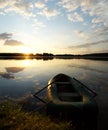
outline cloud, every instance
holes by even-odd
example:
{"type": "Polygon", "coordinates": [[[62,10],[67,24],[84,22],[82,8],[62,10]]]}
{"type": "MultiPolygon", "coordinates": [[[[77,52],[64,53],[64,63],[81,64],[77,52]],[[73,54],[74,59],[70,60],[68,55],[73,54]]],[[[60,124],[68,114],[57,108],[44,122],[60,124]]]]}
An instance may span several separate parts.
{"type": "Polygon", "coordinates": [[[14,12],[26,17],[29,17],[34,16],[34,15],[31,10],[32,7],[33,9],[33,4],[30,2],[26,0],[1,0],[0,3],[0,8],[5,10],[3,11],[6,13],[10,12],[14,12]]]}
{"type": "Polygon", "coordinates": [[[108,35],[108,26],[104,26],[104,27],[96,29],[94,33],[95,36],[95,34],[99,37],[107,37],[108,35]]]}
{"type": "Polygon", "coordinates": [[[43,8],[42,14],[47,17],[53,17],[59,14],[59,11],[55,10],[57,9],[46,8],[44,10],[43,8]]]}
{"type": "Polygon", "coordinates": [[[67,15],[68,20],[75,22],[83,22],[84,21],[83,17],[76,12],[75,11],[72,15],[72,13],[67,15]]]}
{"type": "MultiPolygon", "coordinates": [[[[45,24],[42,22],[47,22],[44,20],[38,15],[44,16],[47,18],[51,18],[56,16],[59,14],[65,18],[67,18],[71,23],[82,22],[82,29],[86,29],[85,28],[83,25],[86,24],[88,27],[87,31],[88,31],[89,36],[94,39],[98,37],[96,36],[100,36],[102,37],[98,39],[102,39],[103,35],[104,37],[106,36],[107,38],[108,31],[106,30],[108,27],[108,9],[107,4],[108,6],[108,0],[67,0],[59,0],[61,1],[55,0],[32,0],[34,1],[26,0],[0,0],[0,14],[2,15],[6,14],[11,15],[10,11],[12,14],[16,13],[27,18],[32,18],[30,19],[31,25],[32,25],[38,28],[39,27],[45,27],[45,24]],[[44,21],[39,21],[41,20],[43,20],[44,21]],[[38,19],[39,17],[39,20],[38,19]]],[[[76,35],[77,33],[79,37],[87,37],[87,33],[86,35],[85,33],[80,31],[76,31],[76,35]]],[[[11,36],[8,38],[7,38],[3,40],[7,40],[12,37],[11,36]]],[[[0,35],[0,39],[3,39],[3,36],[0,35]]]]}
{"type": "Polygon", "coordinates": [[[96,23],[95,24],[102,22],[103,20],[99,18],[94,18],[93,20],[92,18],[92,23],[96,23]]]}
{"type": "Polygon", "coordinates": [[[53,17],[59,14],[60,13],[64,13],[64,11],[66,11],[68,19],[69,20],[75,22],[80,22],[84,21],[83,17],[77,13],[75,12],[80,11],[83,13],[81,14],[88,14],[91,18],[92,24],[97,24],[101,22],[102,23],[105,25],[108,25],[108,10],[107,6],[108,4],[108,0],[73,0],[60,0],[59,2],[52,0],[51,1],[45,0],[38,0],[35,2],[36,1],[22,0],[0,0],[0,9],[2,9],[1,15],[4,15],[4,13],[13,12],[14,12],[21,15],[26,17],[27,18],[32,17],[36,17],[37,13],[38,15],[39,13],[36,8],[39,8],[40,10],[40,14],[41,14],[47,17],[53,17]],[[51,4],[53,4],[54,9],[49,8],[50,3],[51,4]],[[56,9],[59,8],[58,10],[56,9]],[[62,12],[59,12],[60,11],[62,12]]]}
{"type": "Polygon", "coordinates": [[[77,0],[60,0],[62,1],[58,2],[58,5],[64,8],[64,10],[65,8],[67,12],[74,11],[79,7],[79,1],[77,0]]]}
{"type": "MultiPolygon", "coordinates": [[[[105,40],[106,39],[107,41],[108,37],[107,39],[108,35],[108,26],[103,26],[100,24],[98,28],[94,27],[93,28],[89,34],[89,40],[92,39],[96,39],[94,40],[98,39],[99,40],[104,39],[105,40]],[[94,30],[94,28],[95,28],[95,29],[94,30]]],[[[95,24],[94,23],[94,25],[95,25],[95,24]]]]}
{"type": "Polygon", "coordinates": [[[25,44],[21,42],[16,40],[6,40],[4,44],[4,45],[13,46],[21,46],[25,44]]]}
{"type": "Polygon", "coordinates": [[[80,4],[81,8],[81,10],[85,13],[88,11],[92,10],[93,7],[97,5],[95,4],[97,4],[99,0],[82,0],[80,4]]]}
{"type": "Polygon", "coordinates": [[[0,36],[0,40],[6,40],[11,38],[13,34],[11,33],[1,33],[0,36]]]}
{"type": "Polygon", "coordinates": [[[78,36],[84,38],[86,38],[87,40],[88,36],[85,32],[84,34],[84,31],[79,30],[75,30],[74,33],[78,36]]]}
{"type": "Polygon", "coordinates": [[[24,70],[24,67],[7,67],[5,68],[8,73],[17,73],[24,70]]]}
{"type": "Polygon", "coordinates": [[[100,0],[60,0],[60,2],[58,2],[58,6],[64,9],[67,13],[68,20],[73,21],[77,21],[73,19],[77,19],[76,17],[78,16],[73,13],[76,12],[79,10],[81,10],[84,15],[85,13],[89,15],[92,18],[90,19],[94,19],[92,21],[93,25],[94,23],[98,25],[99,22],[103,23],[104,25],[108,25],[108,10],[107,6],[108,4],[108,0],[102,0],[104,1],[100,0]],[[71,11],[72,15],[69,14],[71,11]],[[95,18],[92,17],[94,16],[95,18]]]}
{"type": "Polygon", "coordinates": [[[13,10],[17,11],[16,12],[21,14],[25,16],[33,16],[33,13],[29,10],[33,7],[32,3],[25,0],[19,0],[21,1],[16,1],[16,2],[13,6],[13,10]]]}
{"type": "Polygon", "coordinates": [[[84,48],[96,45],[106,43],[108,43],[108,39],[106,40],[102,40],[94,42],[82,44],[81,45],[71,46],[68,48],[84,48]]]}
{"type": "Polygon", "coordinates": [[[39,0],[41,1],[37,1],[35,4],[35,7],[40,8],[40,9],[45,7],[46,6],[44,1],[43,0],[39,0]]]}
{"type": "Polygon", "coordinates": [[[1,33],[0,36],[0,40],[3,40],[4,44],[4,45],[13,46],[21,46],[25,44],[20,41],[14,40],[12,38],[13,34],[11,33],[1,33]]]}
{"type": "Polygon", "coordinates": [[[107,0],[101,1],[103,0],[83,0],[82,4],[81,5],[82,11],[86,10],[84,11],[87,12],[87,10],[90,16],[95,16],[95,19],[92,20],[92,23],[97,23],[98,25],[99,22],[103,22],[104,25],[108,24],[108,7],[107,9],[108,1],[107,0]]]}
{"type": "Polygon", "coordinates": [[[32,0],[32,2],[25,0],[7,0],[9,1],[5,0],[5,1],[3,0],[1,1],[0,2],[0,9],[3,9],[3,12],[2,13],[14,12],[23,16],[27,18],[32,17],[36,17],[37,14],[39,14],[39,11],[36,10],[36,7],[40,9],[40,14],[41,14],[47,17],[52,17],[57,15],[58,14],[60,13],[55,9],[56,8],[52,9],[46,6],[46,2],[48,5],[48,1],[46,0],[38,0],[37,2],[33,2],[32,0]]]}
{"type": "Polygon", "coordinates": [[[0,8],[2,9],[8,6],[13,4],[14,2],[14,0],[0,0],[0,8]]]}
{"type": "Polygon", "coordinates": [[[0,76],[3,78],[8,79],[14,79],[15,78],[13,74],[5,72],[0,72],[0,76]]]}

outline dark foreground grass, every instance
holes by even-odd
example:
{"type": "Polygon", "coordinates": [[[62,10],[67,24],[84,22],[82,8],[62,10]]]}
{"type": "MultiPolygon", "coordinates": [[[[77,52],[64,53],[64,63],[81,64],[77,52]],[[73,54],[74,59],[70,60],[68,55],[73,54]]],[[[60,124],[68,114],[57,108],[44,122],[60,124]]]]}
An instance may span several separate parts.
{"type": "Polygon", "coordinates": [[[0,129],[3,130],[76,130],[72,126],[71,122],[67,122],[65,121],[61,122],[59,121],[55,121],[55,122],[50,119],[49,117],[38,114],[40,113],[32,112],[28,112],[20,111],[20,106],[7,102],[2,102],[4,103],[0,103],[0,129]]]}

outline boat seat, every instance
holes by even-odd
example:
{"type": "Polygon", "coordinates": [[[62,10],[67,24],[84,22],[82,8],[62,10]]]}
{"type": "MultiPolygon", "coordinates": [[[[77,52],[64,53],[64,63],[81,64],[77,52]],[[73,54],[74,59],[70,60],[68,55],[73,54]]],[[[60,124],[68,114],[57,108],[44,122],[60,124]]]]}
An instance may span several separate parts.
{"type": "Polygon", "coordinates": [[[59,93],[63,93],[62,92],[64,93],[69,93],[69,92],[73,93],[77,91],[75,89],[70,82],[57,82],[56,84],[57,88],[57,92],[59,93]]]}
{"type": "Polygon", "coordinates": [[[78,93],[74,92],[76,93],[70,93],[62,92],[58,94],[60,100],[62,101],[66,101],[77,102],[82,101],[82,96],[78,93]]]}

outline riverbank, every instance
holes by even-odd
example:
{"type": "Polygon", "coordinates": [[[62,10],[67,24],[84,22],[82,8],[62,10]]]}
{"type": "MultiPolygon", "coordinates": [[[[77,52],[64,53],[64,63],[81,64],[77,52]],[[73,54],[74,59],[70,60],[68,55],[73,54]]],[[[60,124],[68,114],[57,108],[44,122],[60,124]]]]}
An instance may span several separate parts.
{"type": "Polygon", "coordinates": [[[62,121],[64,122],[58,121],[60,122],[56,121],[55,122],[50,119],[49,117],[38,114],[40,113],[34,112],[28,112],[20,111],[20,106],[9,102],[2,102],[4,103],[0,103],[0,129],[3,130],[26,130],[24,129],[29,130],[50,130],[48,129],[55,130],[75,130],[72,126],[71,122],[70,122],[62,121]]]}
{"type": "Polygon", "coordinates": [[[96,126],[95,128],[89,121],[89,125],[85,124],[86,123],[81,121],[83,120],[80,120],[80,121],[76,119],[74,120],[66,120],[66,118],[55,117],[51,117],[46,115],[41,114],[37,111],[25,111],[20,108],[22,108],[21,104],[16,104],[9,101],[2,101],[4,102],[0,103],[0,129],[3,130],[51,130],[49,129],[54,130],[97,130],[96,126]]]}

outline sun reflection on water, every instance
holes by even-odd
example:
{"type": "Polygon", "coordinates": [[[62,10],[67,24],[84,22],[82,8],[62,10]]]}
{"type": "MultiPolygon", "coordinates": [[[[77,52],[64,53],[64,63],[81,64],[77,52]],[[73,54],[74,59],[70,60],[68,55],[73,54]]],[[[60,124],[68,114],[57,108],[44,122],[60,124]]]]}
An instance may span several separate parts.
{"type": "Polygon", "coordinates": [[[32,61],[28,59],[25,59],[23,62],[23,64],[25,67],[30,66],[32,61]]]}

